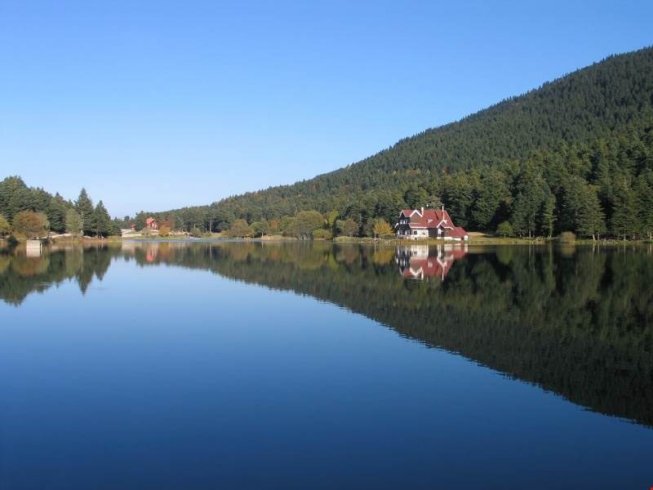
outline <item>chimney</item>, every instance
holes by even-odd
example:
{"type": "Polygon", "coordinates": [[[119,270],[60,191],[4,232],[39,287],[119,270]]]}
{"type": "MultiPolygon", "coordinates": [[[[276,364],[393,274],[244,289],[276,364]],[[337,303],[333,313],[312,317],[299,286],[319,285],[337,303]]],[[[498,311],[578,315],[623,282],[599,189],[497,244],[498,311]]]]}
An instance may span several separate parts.
{"type": "Polygon", "coordinates": [[[424,215],[424,207],[421,207],[421,214],[424,215]]]}
{"type": "Polygon", "coordinates": [[[445,207],[444,209],[444,204],[442,204],[441,209],[443,213],[444,211],[445,207]]]}

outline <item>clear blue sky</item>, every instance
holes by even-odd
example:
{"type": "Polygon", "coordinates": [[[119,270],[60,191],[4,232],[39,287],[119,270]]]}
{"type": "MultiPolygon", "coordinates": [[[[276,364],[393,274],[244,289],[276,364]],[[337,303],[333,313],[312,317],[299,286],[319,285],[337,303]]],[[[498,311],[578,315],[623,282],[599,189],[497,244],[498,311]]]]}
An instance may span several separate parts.
{"type": "Polygon", "coordinates": [[[19,174],[29,183],[74,199],[84,185],[95,200],[103,199],[112,215],[209,203],[230,195],[304,179],[358,161],[414,133],[458,119],[509,96],[516,95],[607,56],[653,44],[653,1],[460,1],[228,1],[50,1],[0,0],[0,176],[19,174]]]}

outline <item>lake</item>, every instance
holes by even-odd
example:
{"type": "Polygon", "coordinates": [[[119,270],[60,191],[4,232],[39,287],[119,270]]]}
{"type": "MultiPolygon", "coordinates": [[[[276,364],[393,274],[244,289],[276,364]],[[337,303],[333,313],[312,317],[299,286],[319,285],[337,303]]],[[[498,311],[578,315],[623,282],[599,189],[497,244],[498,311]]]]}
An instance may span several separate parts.
{"type": "Polygon", "coordinates": [[[119,246],[51,249],[38,258],[17,252],[0,256],[0,488],[6,489],[246,489],[623,488],[646,489],[653,485],[653,257],[652,248],[439,247],[419,245],[399,248],[318,243],[126,242],[119,246]]]}

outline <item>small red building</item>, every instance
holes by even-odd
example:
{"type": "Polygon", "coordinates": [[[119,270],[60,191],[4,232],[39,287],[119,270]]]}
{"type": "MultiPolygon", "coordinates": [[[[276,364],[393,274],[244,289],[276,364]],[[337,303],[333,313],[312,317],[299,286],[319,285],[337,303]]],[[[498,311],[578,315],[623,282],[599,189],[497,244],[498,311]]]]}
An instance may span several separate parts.
{"type": "Polygon", "coordinates": [[[158,224],[155,218],[149,217],[146,220],[146,228],[150,230],[158,230],[158,224]]]}

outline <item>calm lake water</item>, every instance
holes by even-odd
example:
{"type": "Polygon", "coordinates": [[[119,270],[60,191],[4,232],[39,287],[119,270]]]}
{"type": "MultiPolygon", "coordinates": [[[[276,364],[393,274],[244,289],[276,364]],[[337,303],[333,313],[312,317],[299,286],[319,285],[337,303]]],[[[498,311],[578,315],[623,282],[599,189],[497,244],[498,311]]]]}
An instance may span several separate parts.
{"type": "Polygon", "coordinates": [[[211,243],[124,243],[122,247],[52,250],[39,257],[0,254],[0,488],[9,489],[153,489],[538,488],[648,489],[653,483],[653,256],[651,249],[558,249],[509,247],[481,250],[417,246],[403,249],[313,244],[211,243]]]}

